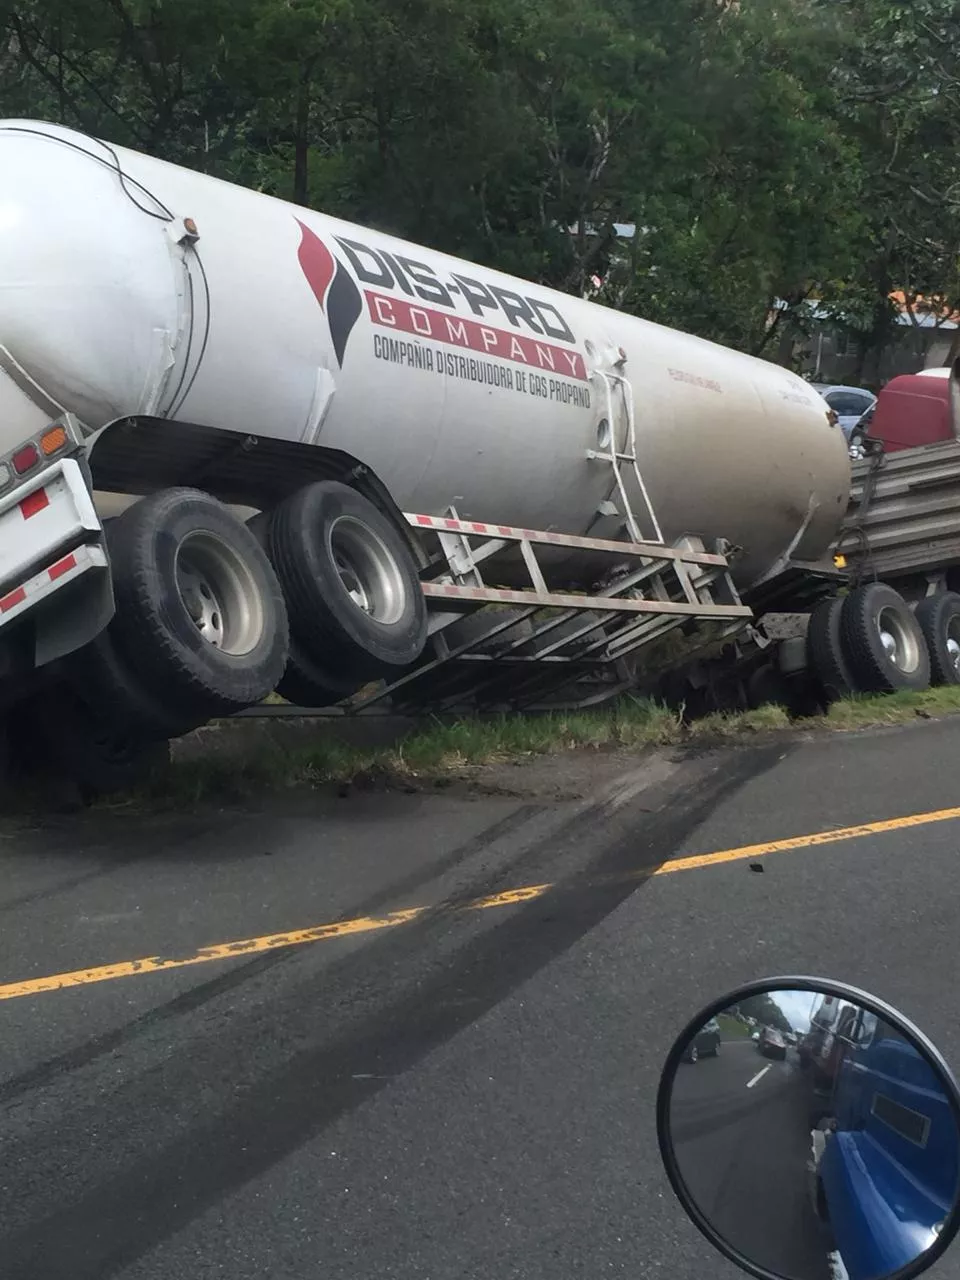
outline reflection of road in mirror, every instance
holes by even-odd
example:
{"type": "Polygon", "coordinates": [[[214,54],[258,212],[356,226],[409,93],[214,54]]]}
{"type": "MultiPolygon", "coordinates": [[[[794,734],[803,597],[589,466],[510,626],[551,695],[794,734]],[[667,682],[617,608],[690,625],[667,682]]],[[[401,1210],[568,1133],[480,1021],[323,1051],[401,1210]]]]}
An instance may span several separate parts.
{"type": "Polygon", "coordinates": [[[672,1077],[669,1111],[670,1142],[683,1187],[716,1234],[742,1257],[785,1280],[881,1280],[893,1277],[934,1247],[956,1203],[960,1181],[960,1143],[953,1087],[942,1068],[919,1047],[907,1028],[837,993],[774,989],[751,994],[704,1023],[680,1047],[681,1061],[672,1077]]]}
{"type": "Polygon", "coordinates": [[[818,1219],[808,1191],[807,1166],[810,1155],[810,1095],[796,1048],[787,1044],[783,1058],[777,1045],[773,1057],[764,1056],[764,1049],[746,1030],[729,1028],[721,1029],[720,1053],[681,1066],[674,1083],[671,1107],[671,1131],[679,1169],[695,1202],[721,1235],[758,1265],[797,1280],[839,1280],[844,1272],[832,1269],[829,1257],[834,1247],[829,1231],[818,1219]]]}

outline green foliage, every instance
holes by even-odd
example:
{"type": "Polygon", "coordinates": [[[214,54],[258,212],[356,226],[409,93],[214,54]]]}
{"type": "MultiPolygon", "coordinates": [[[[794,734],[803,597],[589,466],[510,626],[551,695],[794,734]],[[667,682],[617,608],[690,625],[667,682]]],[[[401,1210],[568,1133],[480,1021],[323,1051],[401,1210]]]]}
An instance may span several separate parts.
{"type": "Polygon", "coordinates": [[[729,1041],[737,1039],[749,1039],[751,1035],[751,1028],[731,1015],[721,1013],[717,1017],[721,1032],[724,1041],[729,1041]]]}
{"type": "Polygon", "coordinates": [[[746,1016],[754,1017],[760,1025],[772,1027],[786,1033],[792,1032],[793,1028],[790,1022],[774,999],[765,993],[740,1000],[739,1008],[741,1013],[746,1016]]]}
{"type": "Polygon", "coordinates": [[[773,358],[787,356],[778,341],[812,296],[832,308],[866,345],[880,340],[891,324],[890,294],[960,296],[960,112],[960,0],[580,0],[0,0],[0,115],[49,119],[578,293],[602,278],[601,301],[773,358]],[[613,223],[635,224],[633,239],[617,239],[613,223]]]}
{"type": "Polygon", "coordinates": [[[911,309],[919,298],[940,299],[951,308],[960,301],[960,117],[957,110],[960,87],[960,4],[955,0],[910,0],[909,5],[883,0],[817,0],[819,12],[839,16],[835,114],[856,149],[862,193],[863,229],[856,269],[830,291],[834,307],[866,351],[883,343],[895,319],[889,292],[902,289],[911,309]]]}

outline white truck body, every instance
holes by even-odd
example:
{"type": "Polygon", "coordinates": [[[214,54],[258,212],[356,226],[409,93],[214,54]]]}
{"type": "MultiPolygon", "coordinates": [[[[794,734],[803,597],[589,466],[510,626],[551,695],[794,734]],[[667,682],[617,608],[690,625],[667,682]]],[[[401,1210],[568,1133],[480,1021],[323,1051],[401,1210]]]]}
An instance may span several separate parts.
{"type": "MultiPolygon", "coordinates": [[[[241,532],[276,580],[280,614],[294,612],[275,552],[254,539],[274,537],[275,513],[319,481],[352,487],[399,535],[412,587],[405,597],[431,616],[396,659],[377,695],[407,707],[427,704],[449,675],[513,688],[508,705],[527,705],[558,668],[599,677],[595,700],[637,682],[630,656],[674,627],[683,627],[693,643],[721,643],[741,686],[748,666],[759,698],[766,666],[786,676],[806,671],[806,639],[749,625],[763,614],[811,615],[838,584],[837,539],[850,524],[851,463],[845,439],[820,395],[800,378],[772,363],[51,125],[0,120],[0,703],[24,670],[53,665],[68,685],[103,638],[106,688],[116,676],[150,728],[164,720],[161,656],[142,674],[119,559],[108,556],[103,521],[141,495],[200,489],[202,499],[262,513],[266,523],[241,532]],[[45,448],[53,426],[66,433],[52,453],[45,448]],[[123,672],[110,669],[114,634],[123,672]]],[[[354,637],[326,673],[322,628],[313,635],[313,675],[298,686],[327,697],[326,677],[350,690],[354,637]]],[[[321,592],[305,622],[303,594],[296,603],[301,640],[347,579],[306,575],[321,592]]],[[[211,678],[197,707],[249,707],[276,684],[244,698],[211,678]]],[[[148,502],[116,526],[121,533],[160,508],[148,502]]],[[[276,657],[281,686],[304,656],[276,657]]],[[[354,588],[353,602],[379,626],[370,598],[354,588]]],[[[175,596],[180,589],[176,557],[163,584],[175,596]]],[[[313,525],[283,533],[305,547],[313,525]]],[[[194,686],[181,670],[180,700],[189,704],[194,686]]],[[[203,713],[188,706],[183,722],[202,723],[203,713]]],[[[163,600],[150,626],[166,626],[163,600]]]]}
{"type": "Polygon", "coordinates": [[[687,533],[723,539],[743,549],[733,571],[741,587],[770,575],[789,557],[813,560],[827,550],[847,505],[850,461],[817,393],[786,370],[695,338],[45,124],[3,120],[0,135],[0,444],[11,446],[65,410],[94,432],[127,415],[148,415],[343,450],[374,470],[402,510],[440,514],[452,504],[464,518],[606,538],[622,537],[631,507],[635,536],[670,542],[687,533]],[[626,503],[602,451],[611,428],[622,451],[633,416],[638,467],[626,466],[626,503]]]}
{"type": "Polygon", "coordinates": [[[854,502],[848,445],[820,394],[780,366],[45,123],[0,120],[0,709],[23,702],[66,772],[95,788],[121,786],[159,744],[217,716],[255,709],[272,690],[307,708],[390,699],[395,708],[585,704],[637,686],[645,673],[637,651],[681,627],[686,661],[670,705],[707,710],[788,697],[797,708],[847,693],[960,680],[960,608],[954,512],[955,441],[858,468],[854,502]],[[904,594],[882,580],[836,598],[844,556],[856,581],[881,552],[904,594]],[[106,519],[143,497],[109,532],[106,519]]]}

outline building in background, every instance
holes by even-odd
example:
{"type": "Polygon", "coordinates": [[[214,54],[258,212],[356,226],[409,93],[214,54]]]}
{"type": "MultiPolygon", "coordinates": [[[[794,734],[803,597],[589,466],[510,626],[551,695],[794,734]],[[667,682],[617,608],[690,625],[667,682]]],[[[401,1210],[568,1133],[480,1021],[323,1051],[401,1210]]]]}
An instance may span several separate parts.
{"type": "Polygon", "coordinates": [[[909,305],[903,292],[890,295],[896,309],[893,336],[881,347],[866,351],[850,329],[838,324],[832,314],[813,307],[809,333],[795,342],[794,360],[802,375],[818,383],[863,386],[876,391],[893,377],[947,365],[960,348],[960,313],[919,297],[909,305]]]}

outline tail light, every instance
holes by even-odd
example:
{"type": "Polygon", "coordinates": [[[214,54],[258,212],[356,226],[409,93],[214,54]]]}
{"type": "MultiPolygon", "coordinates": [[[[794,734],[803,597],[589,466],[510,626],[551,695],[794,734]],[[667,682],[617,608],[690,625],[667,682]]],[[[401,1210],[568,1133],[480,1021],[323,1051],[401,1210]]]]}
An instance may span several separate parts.
{"type": "Polygon", "coordinates": [[[40,458],[40,453],[35,443],[29,442],[13,454],[11,461],[14,472],[19,476],[25,475],[36,466],[40,458]]]}
{"type": "Polygon", "coordinates": [[[68,439],[67,433],[64,427],[60,425],[56,425],[45,432],[40,439],[40,448],[45,457],[53,456],[62,450],[66,444],[68,439]]]}
{"type": "Polygon", "coordinates": [[[64,421],[51,424],[36,436],[24,441],[6,455],[0,455],[0,494],[12,483],[28,475],[43,462],[57,457],[79,444],[82,438],[79,427],[68,416],[64,421]]]}

